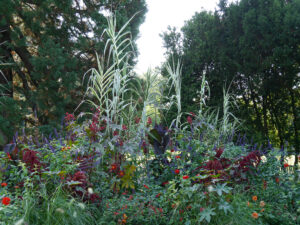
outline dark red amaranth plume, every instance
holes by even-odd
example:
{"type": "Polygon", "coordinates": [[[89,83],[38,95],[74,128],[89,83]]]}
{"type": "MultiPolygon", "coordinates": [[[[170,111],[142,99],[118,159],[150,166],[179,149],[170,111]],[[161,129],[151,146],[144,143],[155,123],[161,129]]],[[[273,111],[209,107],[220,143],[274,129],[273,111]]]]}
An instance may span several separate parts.
{"type": "Polygon", "coordinates": [[[256,167],[260,164],[261,160],[261,156],[259,152],[260,151],[252,151],[246,156],[242,157],[242,158],[239,162],[239,169],[240,169],[244,172],[248,171],[250,168],[251,167],[256,167]]]}
{"type": "Polygon", "coordinates": [[[69,183],[71,181],[80,182],[80,184],[71,185],[70,188],[74,196],[78,196],[81,198],[83,198],[83,201],[89,201],[93,203],[97,203],[96,202],[100,203],[101,199],[99,195],[95,193],[89,193],[88,191],[88,187],[91,186],[88,181],[88,179],[84,171],[79,171],[74,174],[74,175],[69,177],[68,179],[69,183]]]}
{"type": "MultiPolygon", "coordinates": [[[[257,167],[261,161],[261,157],[259,152],[257,151],[253,151],[251,152],[247,155],[239,158],[233,161],[228,160],[230,159],[225,158],[221,158],[222,155],[224,151],[224,149],[220,148],[218,148],[214,157],[203,165],[203,166],[198,167],[194,172],[195,172],[200,169],[204,169],[208,171],[212,171],[215,174],[221,174],[220,178],[227,180],[233,178],[224,170],[230,167],[232,165],[237,165],[230,169],[234,171],[233,172],[232,175],[240,180],[248,180],[245,178],[242,179],[242,173],[249,172],[250,168],[257,167]]],[[[211,181],[211,177],[206,179],[200,180],[200,182],[205,182],[203,183],[209,182],[211,181]]]]}
{"type": "Polygon", "coordinates": [[[23,155],[22,160],[26,165],[28,168],[30,172],[36,171],[40,171],[41,165],[42,165],[38,156],[38,152],[31,150],[26,148],[26,149],[23,150],[23,155]]]}

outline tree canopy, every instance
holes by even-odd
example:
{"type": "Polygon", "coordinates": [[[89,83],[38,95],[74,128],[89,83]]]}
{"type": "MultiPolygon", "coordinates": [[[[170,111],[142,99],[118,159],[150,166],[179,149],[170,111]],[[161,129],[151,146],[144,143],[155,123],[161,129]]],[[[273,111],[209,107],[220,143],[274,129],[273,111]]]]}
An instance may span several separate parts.
{"type": "MultiPolygon", "coordinates": [[[[139,25],[143,22],[146,11],[146,5],[145,0],[114,0],[110,1],[96,0],[1,0],[0,5],[0,40],[1,46],[0,51],[1,61],[7,64],[1,66],[2,75],[0,81],[3,89],[1,98],[0,113],[0,129],[10,136],[20,125],[33,126],[39,125],[45,131],[60,123],[63,113],[74,110],[81,100],[83,91],[82,81],[84,73],[92,67],[96,67],[96,59],[95,52],[103,52],[106,37],[102,35],[107,25],[106,15],[115,14],[117,18],[117,27],[120,27],[134,15],[135,15],[128,28],[132,35],[133,44],[138,36],[139,25]]],[[[133,65],[136,61],[129,62],[133,65]]]]}
{"type": "Polygon", "coordinates": [[[172,54],[182,59],[183,63],[182,75],[183,79],[182,83],[183,111],[194,111],[198,108],[196,104],[198,96],[197,92],[201,83],[201,79],[205,73],[211,92],[209,104],[222,107],[222,87],[228,88],[231,82],[230,91],[239,104],[239,108],[235,113],[243,120],[249,136],[265,144],[269,140],[277,146],[283,146],[287,140],[299,154],[299,131],[300,123],[299,118],[300,96],[299,80],[300,66],[300,21],[299,17],[300,7],[300,0],[294,0],[289,1],[283,0],[243,0],[230,4],[225,0],[220,0],[218,11],[212,12],[203,11],[194,15],[184,26],[181,30],[182,39],[178,40],[179,32],[171,29],[163,34],[165,45],[168,49],[169,62],[172,54]]]}

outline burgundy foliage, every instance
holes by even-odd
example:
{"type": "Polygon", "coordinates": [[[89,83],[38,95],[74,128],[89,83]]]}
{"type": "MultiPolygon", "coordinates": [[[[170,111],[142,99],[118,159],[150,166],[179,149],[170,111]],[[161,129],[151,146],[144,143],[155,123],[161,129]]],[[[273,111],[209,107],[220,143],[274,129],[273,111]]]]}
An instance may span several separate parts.
{"type": "Polygon", "coordinates": [[[24,149],[23,152],[22,161],[25,162],[25,163],[28,168],[30,172],[37,171],[41,172],[40,171],[41,165],[42,165],[38,156],[38,152],[32,150],[26,149],[24,149]]]}

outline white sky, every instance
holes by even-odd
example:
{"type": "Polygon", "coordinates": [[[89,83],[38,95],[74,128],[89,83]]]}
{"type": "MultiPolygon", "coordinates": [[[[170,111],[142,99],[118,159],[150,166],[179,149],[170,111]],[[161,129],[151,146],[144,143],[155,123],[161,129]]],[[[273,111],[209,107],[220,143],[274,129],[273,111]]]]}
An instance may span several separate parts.
{"type": "Polygon", "coordinates": [[[146,72],[149,67],[154,68],[160,65],[164,60],[164,51],[162,39],[159,35],[160,34],[167,30],[168,25],[177,27],[179,31],[184,24],[184,21],[191,19],[195,12],[199,12],[203,10],[214,11],[214,10],[219,2],[219,0],[147,0],[148,10],[145,21],[140,27],[140,37],[137,41],[138,49],[140,53],[138,59],[138,63],[135,69],[138,74],[142,74],[146,72]]]}

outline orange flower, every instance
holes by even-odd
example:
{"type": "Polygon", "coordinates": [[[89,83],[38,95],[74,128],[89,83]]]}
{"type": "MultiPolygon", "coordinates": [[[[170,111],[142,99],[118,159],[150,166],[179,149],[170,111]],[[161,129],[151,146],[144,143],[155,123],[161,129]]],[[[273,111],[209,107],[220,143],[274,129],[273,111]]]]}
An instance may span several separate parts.
{"type": "Polygon", "coordinates": [[[250,206],[250,202],[248,200],[247,204],[248,208],[250,206]]]}
{"type": "Polygon", "coordinates": [[[275,180],[277,184],[278,182],[279,184],[279,180],[280,181],[278,177],[277,176],[275,180]]]}
{"type": "Polygon", "coordinates": [[[172,204],[172,206],[170,207],[175,208],[176,206],[176,204],[172,204]]]}
{"type": "Polygon", "coordinates": [[[8,184],[4,182],[2,183],[1,184],[2,187],[6,187],[7,185],[8,184]]]}
{"type": "Polygon", "coordinates": [[[264,208],[260,210],[262,211],[259,212],[264,212],[265,209],[264,208]]]}
{"type": "Polygon", "coordinates": [[[265,202],[264,201],[260,201],[260,207],[264,207],[265,206],[265,202]]]}
{"type": "Polygon", "coordinates": [[[174,157],[177,159],[180,159],[181,157],[182,156],[178,155],[174,157]]]}
{"type": "Polygon", "coordinates": [[[253,201],[257,201],[257,196],[253,196],[252,199],[253,201]]]}
{"type": "Polygon", "coordinates": [[[253,211],[252,216],[255,220],[256,219],[259,217],[258,213],[254,212],[253,211]]]}

